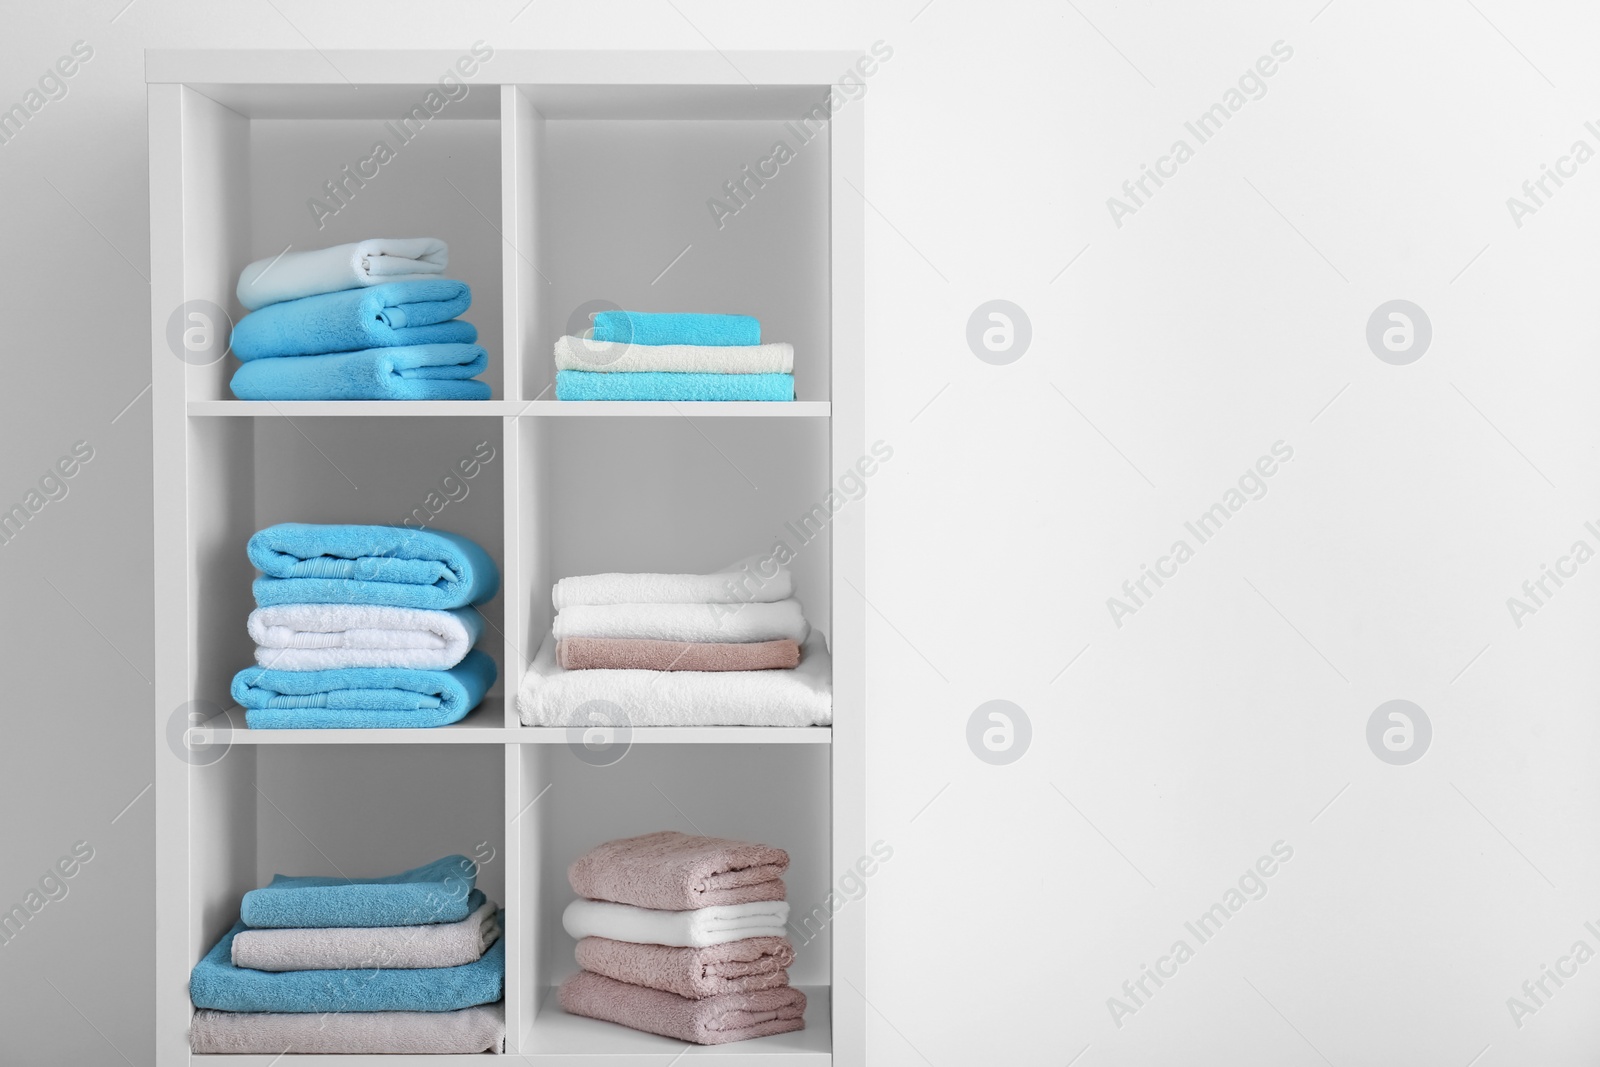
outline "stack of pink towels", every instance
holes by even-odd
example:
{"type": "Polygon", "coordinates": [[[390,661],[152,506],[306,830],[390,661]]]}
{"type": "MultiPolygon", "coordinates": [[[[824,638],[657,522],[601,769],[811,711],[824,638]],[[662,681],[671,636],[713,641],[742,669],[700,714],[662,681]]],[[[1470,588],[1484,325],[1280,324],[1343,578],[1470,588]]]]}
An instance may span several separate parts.
{"type": "Polygon", "coordinates": [[[580,898],[568,906],[562,920],[567,932],[577,939],[576,960],[583,969],[561,985],[559,999],[565,1011],[697,1044],[719,1044],[804,1029],[805,995],[789,986],[787,970],[796,953],[785,932],[788,912],[782,875],[790,862],[786,851],[759,844],[666,831],[602,843],[569,867],[569,882],[580,898]]]}

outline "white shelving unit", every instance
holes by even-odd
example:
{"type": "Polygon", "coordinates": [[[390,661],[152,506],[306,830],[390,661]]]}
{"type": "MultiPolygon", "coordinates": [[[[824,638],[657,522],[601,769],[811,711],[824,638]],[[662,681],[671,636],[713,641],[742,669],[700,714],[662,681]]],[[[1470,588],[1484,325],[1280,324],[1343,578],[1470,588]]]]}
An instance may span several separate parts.
{"type": "MultiPolygon", "coordinates": [[[[813,911],[864,853],[864,507],[853,502],[802,545],[789,525],[824,500],[835,477],[863,455],[863,104],[853,101],[822,123],[816,110],[858,57],[846,53],[493,52],[371,178],[353,184],[320,227],[307,203],[364,158],[467,52],[148,52],[156,549],[157,1063],[270,1064],[298,1058],[190,1056],[188,971],[236,919],[240,896],[278,872],[366,875],[396,870],[451,852],[485,855],[479,884],[506,908],[508,1051],[536,1064],[594,1066],[672,1063],[683,1044],[560,1012],[550,992],[573,967],[571,941],[559,927],[568,862],[607,838],[668,827],[763,840],[790,850],[789,893],[797,921],[813,911]],[[227,695],[232,674],[251,663],[249,534],[276,521],[398,522],[421,507],[433,526],[474,537],[501,566],[503,591],[482,609],[501,681],[463,722],[433,731],[249,731],[227,695]],[[833,645],[835,722],[831,729],[659,728],[634,730],[625,757],[603,768],[577,758],[565,730],[522,728],[513,695],[550,622],[549,587],[561,575],[613,570],[704,570],[782,539],[792,546],[799,597],[833,645]],[[178,358],[168,342],[168,321],[187,301],[208,300],[238,319],[234,280],[252,259],[367,237],[427,235],[450,241],[451,275],[469,281],[495,398],[484,403],[239,402],[230,398],[231,355],[204,366],[178,358]],[[760,316],[766,337],[796,344],[797,403],[559,403],[553,399],[551,345],[595,301],[627,308],[742,311],[760,316]],[[814,136],[719,230],[706,204],[797,126],[814,136]],[[185,746],[178,741],[195,706],[210,715],[185,746]],[[454,473],[467,456],[481,460],[473,479],[454,473]]],[[[865,966],[862,905],[841,907],[800,949],[791,978],[811,995],[804,1032],[692,1051],[725,1064],[863,1064],[865,966]]],[[[318,1064],[438,1062],[465,1057],[322,1057],[318,1064]]]]}

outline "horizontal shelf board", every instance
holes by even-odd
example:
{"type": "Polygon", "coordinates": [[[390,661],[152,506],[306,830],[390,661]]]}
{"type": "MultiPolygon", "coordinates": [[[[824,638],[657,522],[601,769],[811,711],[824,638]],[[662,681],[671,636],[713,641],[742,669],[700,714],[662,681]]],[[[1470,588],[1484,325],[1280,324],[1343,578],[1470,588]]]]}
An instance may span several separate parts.
{"type": "MultiPolygon", "coordinates": [[[[306,1063],[321,1067],[453,1067],[484,1067],[485,1063],[493,1064],[501,1061],[498,1057],[486,1061],[485,1054],[469,1055],[416,1055],[394,1054],[352,1055],[328,1054],[295,1054],[291,1052],[277,1055],[249,1055],[231,1054],[209,1055],[190,1055],[188,1063],[218,1067],[269,1067],[291,1063],[306,1063]]],[[[600,1067],[592,1061],[588,1067],[600,1067]]]]}
{"type": "Polygon", "coordinates": [[[246,726],[243,709],[234,708],[195,727],[193,746],[243,744],[502,744],[518,731],[505,727],[503,699],[490,696],[459,722],[440,727],[397,729],[251,729],[246,726]]]}
{"type": "Polygon", "coordinates": [[[188,401],[188,415],[205,417],[254,417],[259,418],[325,416],[408,416],[458,417],[463,416],[500,417],[517,414],[523,403],[510,401],[258,401],[217,400],[213,401],[188,401]]]}
{"type": "MultiPolygon", "coordinates": [[[[210,83],[190,83],[189,88],[246,117],[254,119],[363,119],[400,121],[422,102],[430,86],[406,84],[354,86],[340,81],[335,85],[282,84],[278,85],[245,85],[210,83]]],[[[500,112],[498,90],[493,86],[469,89],[464,97],[456,90],[457,97],[433,116],[446,120],[474,119],[497,120],[500,112]]],[[[469,85],[477,79],[460,79],[469,85]]]]}
{"type": "Polygon", "coordinates": [[[827,90],[821,85],[763,85],[759,91],[743,91],[715,85],[566,85],[533,85],[520,87],[538,112],[548,119],[620,119],[643,120],[765,119],[797,121],[823,102],[827,90]]]}
{"type": "MultiPolygon", "coordinates": [[[[690,726],[683,727],[632,727],[629,737],[629,744],[831,744],[833,739],[831,727],[690,726]]],[[[522,727],[512,731],[516,742],[538,744],[565,744],[570,740],[568,727],[522,727]]]]}
{"type": "Polygon", "coordinates": [[[631,401],[595,401],[585,402],[492,400],[488,401],[255,401],[219,400],[187,402],[190,417],[464,417],[778,417],[827,418],[832,414],[830,401],[763,402],[757,401],[651,402],[631,401]]]}
{"type": "Polygon", "coordinates": [[[724,1067],[755,1067],[782,1063],[788,1067],[828,1067],[832,1064],[831,1005],[827,986],[801,986],[807,998],[805,1030],[721,1045],[697,1046],[607,1022],[571,1015],[561,1009],[555,988],[549,989],[519,1052],[527,1060],[553,1067],[597,1067],[635,1063],[667,1064],[677,1055],[687,1062],[714,1059],[724,1067]]]}
{"type": "Polygon", "coordinates": [[[827,418],[831,413],[831,403],[827,401],[768,402],[764,401],[704,401],[682,402],[638,401],[582,401],[570,402],[543,400],[518,404],[526,409],[521,414],[540,417],[725,417],[827,418]]]}

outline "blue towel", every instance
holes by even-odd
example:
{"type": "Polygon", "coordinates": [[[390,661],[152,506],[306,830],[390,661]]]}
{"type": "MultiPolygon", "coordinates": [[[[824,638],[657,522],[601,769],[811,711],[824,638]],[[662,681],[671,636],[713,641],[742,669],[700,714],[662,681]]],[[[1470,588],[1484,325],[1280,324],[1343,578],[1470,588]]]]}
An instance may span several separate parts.
{"type": "Polygon", "coordinates": [[[232,681],[231,696],[245,711],[246,725],[252,729],[367,729],[432,728],[459,721],[478,705],[498,674],[493,658],[474,648],[460,663],[446,671],[403,668],[346,668],[304,671],[251,667],[239,672],[232,681]]]}
{"type": "Polygon", "coordinates": [[[471,344],[421,344],[402,347],[369,349],[355,352],[261,358],[243,363],[230,382],[233,394],[240,400],[488,400],[492,392],[489,383],[473,380],[487,368],[488,357],[484,348],[471,344]]]}
{"type": "Polygon", "coordinates": [[[283,356],[310,355],[422,344],[475,343],[477,330],[468,322],[452,321],[469,307],[472,295],[466,283],[444,278],[389,283],[275,303],[248,314],[234,327],[231,338],[232,352],[241,360],[283,356]]]}
{"type": "Polygon", "coordinates": [[[691,313],[651,313],[619,311],[600,311],[593,316],[593,339],[597,341],[653,345],[743,346],[760,344],[760,321],[750,316],[691,313]]]}
{"type": "Polygon", "coordinates": [[[407,969],[368,967],[355,969],[267,972],[235,967],[230,960],[233,937],[248,927],[241,921],[193,968],[189,984],[191,999],[196,1007],[223,1011],[302,1013],[400,1011],[444,1012],[498,1001],[503,997],[505,938],[500,937],[478,961],[454,967],[407,969]]]}
{"type": "Polygon", "coordinates": [[[562,401],[609,400],[652,401],[790,401],[794,399],[794,375],[773,373],[743,374],[651,372],[603,372],[561,370],[557,373],[556,396],[562,401]]]}
{"type": "Polygon", "coordinates": [[[476,862],[457,853],[394,875],[360,879],[325,876],[290,876],[276,874],[269,886],[248,891],[241,900],[241,919],[251,928],[361,928],[458,922],[472,913],[471,895],[475,890],[476,862]]]}
{"type": "Polygon", "coordinates": [[[260,530],[250,538],[247,551],[251,563],[266,575],[256,579],[252,588],[258,605],[295,604],[367,604],[429,609],[451,609],[487,601],[498,591],[499,573],[492,559],[472,540],[452,533],[395,526],[283,523],[260,530]]]}

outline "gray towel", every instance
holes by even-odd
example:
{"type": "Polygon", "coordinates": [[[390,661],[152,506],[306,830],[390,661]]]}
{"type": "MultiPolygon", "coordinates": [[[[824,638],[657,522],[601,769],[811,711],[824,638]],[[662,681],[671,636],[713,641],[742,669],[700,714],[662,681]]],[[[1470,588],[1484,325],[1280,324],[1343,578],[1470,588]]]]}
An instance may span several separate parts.
{"type": "Polygon", "coordinates": [[[190,1031],[191,1050],[197,1054],[243,1054],[280,1055],[286,1052],[304,1054],[452,1054],[503,1053],[505,1028],[502,1003],[442,1012],[373,1012],[313,1014],[249,1013],[200,1010],[193,1015],[190,1031]]]}
{"type": "Polygon", "coordinates": [[[500,935],[497,905],[487,901],[465,919],[454,923],[368,928],[292,928],[245,930],[236,935],[231,949],[234,966],[270,972],[380,968],[409,969],[459,966],[479,960],[500,935]]]}

